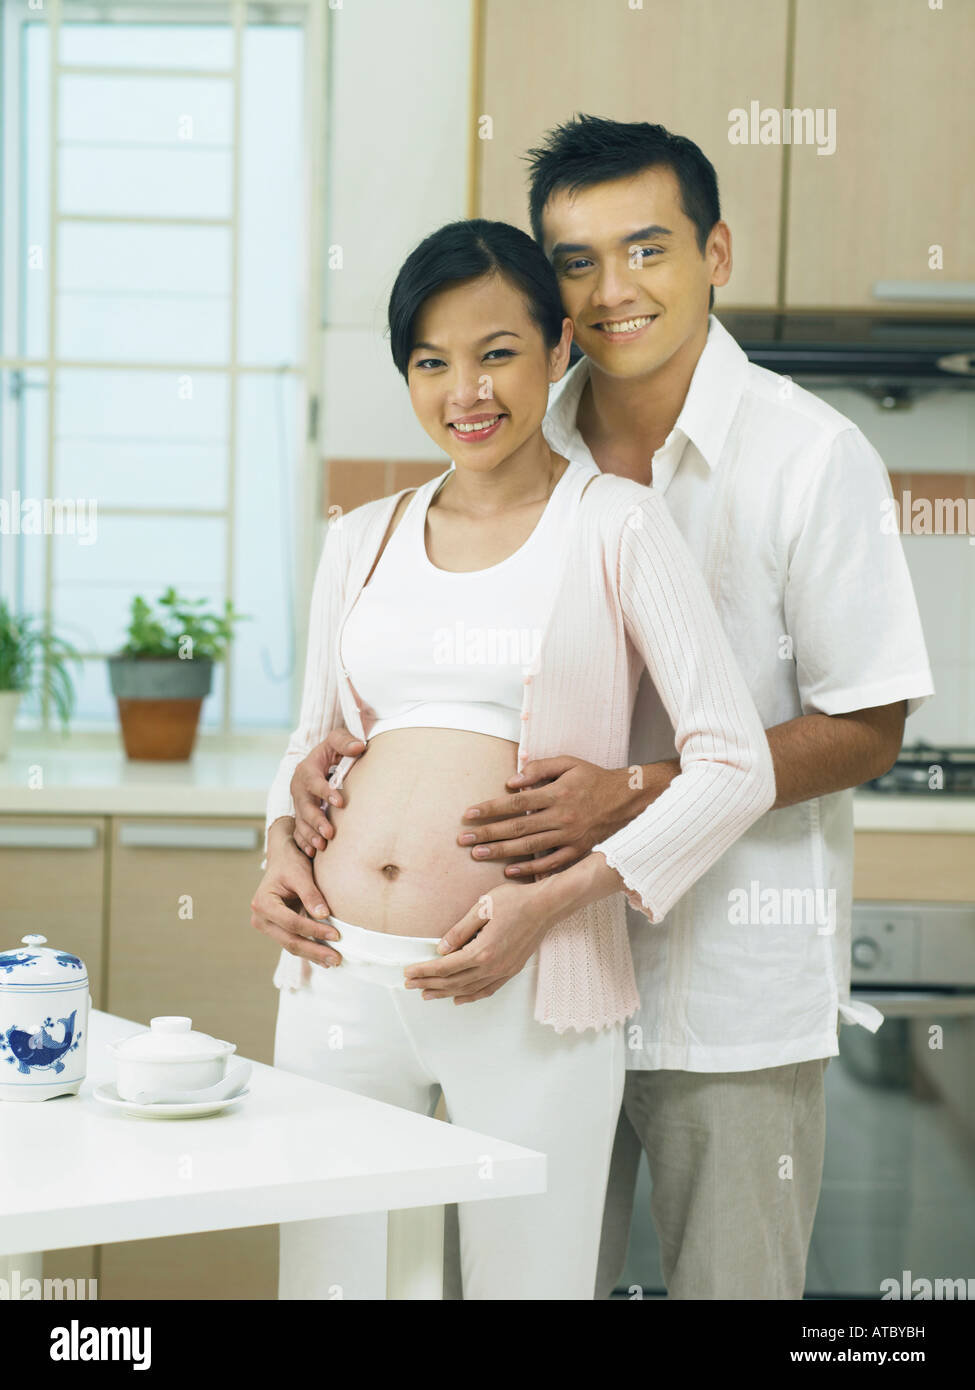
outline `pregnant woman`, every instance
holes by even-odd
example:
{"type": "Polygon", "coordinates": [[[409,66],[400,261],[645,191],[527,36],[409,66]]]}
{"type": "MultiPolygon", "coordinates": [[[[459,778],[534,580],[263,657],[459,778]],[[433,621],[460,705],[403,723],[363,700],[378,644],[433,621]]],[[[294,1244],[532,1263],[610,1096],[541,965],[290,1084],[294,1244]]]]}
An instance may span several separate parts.
{"type": "MultiPolygon", "coordinates": [[[[607,1173],[625,1074],[624,1021],[638,1004],[625,926],[622,893],[657,927],[673,903],[775,799],[768,741],[701,577],[659,493],[551,450],[542,431],[549,387],[567,368],[571,334],[554,271],[531,238],[505,223],[473,220],[448,225],[425,240],[402,265],[388,306],[392,353],[421,424],[454,465],[426,485],[363,505],[331,523],[315,580],[301,714],[268,797],[268,882],[295,848],[290,783],[296,764],[339,723],[368,742],[361,758],[344,760],[330,779],[345,803],[330,812],[336,830],[313,869],[330,914],[319,923],[297,913],[262,927],[284,946],[274,980],[280,991],[274,1065],[430,1115],[442,1089],[450,1122],[547,1154],[547,1190],[544,1194],[461,1203],[458,1212],[465,1299],[592,1299],[607,1173]],[[570,753],[606,767],[625,766],[633,696],[645,665],[671,718],[683,770],[659,798],[576,864],[546,877],[505,880],[502,862],[479,863],[455,841],[465,807],[496,794],[527,759],[570,753]],[[405,967],[437,958],[437,941],[460,921],[469,940],[451,959],[471,990],[461,1008],[433,989],[406,988],[405,967]]],[[[384,1297],[384,1216],[345,1218],[326,1255],[313,1251],[317,1288],[356,1298],[384,1297]]],[[[281,1226],[282,1252],[301,1236],[281,1226]]],[[[301,1268],[301,1251],[290,1248],[289,1269],[301,1268]]]]}

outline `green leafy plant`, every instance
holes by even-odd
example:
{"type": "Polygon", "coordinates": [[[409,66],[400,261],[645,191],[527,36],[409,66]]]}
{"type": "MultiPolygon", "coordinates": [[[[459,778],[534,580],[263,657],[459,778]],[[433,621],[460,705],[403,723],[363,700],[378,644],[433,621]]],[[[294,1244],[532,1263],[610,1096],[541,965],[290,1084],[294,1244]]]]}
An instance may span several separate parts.
{"type": "Polygon", "coordinates": [[[38,692],[43,697],[45,693],[53,702],[62,726],[66,728],[75,704],[74,686],[64,663],[71,659],[81,666],[81,658],[73,647],[46,629],[40,619],[26,616],[19,618],[14,615],[5,600],[0,599],[0,691],[38,692]]]}
{"type": "Polygon", "coordinates": [[[192,600],[180,597],[171,585],[157,601],[159,612],[154,613],[151,605],[138,595],[133,598],[131,619],[127,634],[127,641],[119,654],[134,657],[179,657],[182,642],[191,638],[193,657],[209,657],[215,661],[223,659],[236,622],[251,620],[250,616],[236,612],[230,600],[226,600],[223,615],[198,611],[206,599],[192,600]]]}

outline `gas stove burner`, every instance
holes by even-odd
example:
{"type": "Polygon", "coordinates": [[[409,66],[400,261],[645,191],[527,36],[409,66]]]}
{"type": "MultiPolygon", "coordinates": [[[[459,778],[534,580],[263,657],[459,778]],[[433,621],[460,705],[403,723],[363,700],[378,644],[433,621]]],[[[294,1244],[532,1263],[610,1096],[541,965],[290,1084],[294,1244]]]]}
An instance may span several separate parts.
{"type": "Polygon", "coordinates": [[[975,795],[975,748],[970,746],[956,747],[936,746],[920,742],[902,750],[894,766],[882,776],[867,782],[863,786],[876,791],[900,794],[951,795],[975,795]]]}

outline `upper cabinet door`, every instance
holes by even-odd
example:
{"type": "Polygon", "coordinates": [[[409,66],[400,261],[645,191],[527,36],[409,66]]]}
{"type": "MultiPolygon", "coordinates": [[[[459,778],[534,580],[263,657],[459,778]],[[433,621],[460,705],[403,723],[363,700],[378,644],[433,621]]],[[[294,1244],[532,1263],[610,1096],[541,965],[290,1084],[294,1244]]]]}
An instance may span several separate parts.
{"type": "Polygon", "coordinates": [[[943,8],[931,8],[926,0],[797,0],[792,108],[835,113],[835,152],[821,155],[814,144],[791,146],[786,288],[788,306],[885,307],[872,293],[876,281],[975,281],[975,127],[971,115],[975,45],[975,5],[969,0],[944,0],[943,8]],[[943,269],[930,268],[931,247],[942,247],[943,269]]]}
{"type": "Polygon", "coordinates": [[[703,0],[643,0],[640,8],[594,0],[483,0],[476,119],[490,117],[489,137],[476,139],[476,215],[510,222],[528,230],[525,150],[539,144],[546,131],[579,112],[620,120],[658,123],[695,141],[717,169],[723,217],[732,229],[734,270],[730,283],[719,293],[721,307],[774,305],[776,301],[782,168],[782,146],[731,143],[732,111],[749,108],[750,100],[781,108],[784,100],[788,6],[780,0],[735,0],[734,5],[703,0]]]}

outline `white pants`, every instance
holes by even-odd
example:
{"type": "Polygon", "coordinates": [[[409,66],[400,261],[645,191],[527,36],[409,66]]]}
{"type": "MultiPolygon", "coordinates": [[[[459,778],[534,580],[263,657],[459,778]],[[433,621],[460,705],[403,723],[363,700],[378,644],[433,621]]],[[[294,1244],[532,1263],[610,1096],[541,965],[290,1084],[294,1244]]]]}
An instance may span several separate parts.
{"type": "MultiPolygon", "coordinates": [[[[436,958],[436,938],[410,938],[373,932],[330,918],[341,934],[342,966],[311,965],[311,981],[295,989],[280,988],[273,1065],[397,1106],[432,1116],[442,1087],[451,1123],[547,1154],[546,1193],[457,1204],[464,1299],[593,1299],[608,1173],[625,1077],[623,1027],[560,1034],[533,1019],[538,955],[493,996],[458,1006],[450,999],[423,999],[419,990],[402,987],[402,964],[436,958]]],[[[372,1213],[331,1222],[333,1238],[329,1250],[289,1248],[300,1236],[288,1222],[280,1227],[281,1251],[308,1263],[309,1288],[341,1287],[344,1298],[385,1298],[385,1213],[372,1213]]]]}

